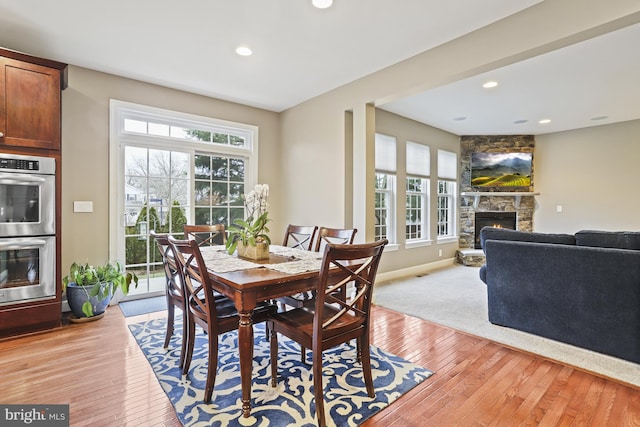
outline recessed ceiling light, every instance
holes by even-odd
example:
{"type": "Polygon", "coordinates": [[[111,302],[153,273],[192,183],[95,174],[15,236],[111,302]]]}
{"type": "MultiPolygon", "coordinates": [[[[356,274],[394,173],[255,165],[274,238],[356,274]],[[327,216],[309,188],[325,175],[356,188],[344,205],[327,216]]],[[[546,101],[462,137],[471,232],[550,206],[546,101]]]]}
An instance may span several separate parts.
{"type": "Polygon", "coordinates": [[[597,116],[590,119],[593,121],[603,120],[608,118],[608,116],[604,116],[604,115],[602,116],[597,116]]]}
{"type": "Polygon", "coordinates": [[[523,124],[528,122],[528,120],[524,119],[519,119],[521,120],[517,120],[512,123],[516,124],[523,124]]]}
{"type": "Polygon", "coordinates": [[[457,116],[459,117],[454,117],[453,120],[456,121],[463,121],[467,119],[467,117],[463,116],[457,116]]]}
{"type": "Polygon", "coordinates": [[[543,119],[539,121],[539,124],[547,124],[551,122],[551,120],[549,119],[543,119]]]}
{"type": "Polygon", "coordinates": [[[483,84],[483,88],[493,88],[497,86],[498,86],[498,82],[494,81],[489,81],[483,84]]]}
{"type": "Polygon", "coordinates": [[[240,46],[236,48],[236,53],[241,56],[248,56],[252,55],[252,50],[246,46],[240,46]]]}
{"type": "Polygon", "coordinates": [[[333,0],[312,0],[312,4],[317,8],[324,9],[329,7],[332,6],[333,2],[333,0]]]}

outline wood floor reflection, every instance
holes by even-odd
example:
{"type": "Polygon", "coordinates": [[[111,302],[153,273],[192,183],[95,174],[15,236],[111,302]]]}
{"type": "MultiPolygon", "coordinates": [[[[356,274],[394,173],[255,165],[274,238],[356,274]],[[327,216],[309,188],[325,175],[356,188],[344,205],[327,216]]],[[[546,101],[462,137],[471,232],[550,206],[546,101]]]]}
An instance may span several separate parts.
{"type": "MultiPolygon", "coordinates": [[[[367,421],[362,426],[512,426],[516,425],[547,426],[640,426],[640,389],[617,382],[489,341],[379,307],[373,308],[372,344],[437,372],[433,376],[367,421]]],[[[0,341],[0,404],[70,404],[71,426],[180,426],[172,406],[126,325],[163,315],[163,312],[124,319],[118,307],[111,307],[104,318],[97,322],[67,325],[55,331],[0,341]]]]}

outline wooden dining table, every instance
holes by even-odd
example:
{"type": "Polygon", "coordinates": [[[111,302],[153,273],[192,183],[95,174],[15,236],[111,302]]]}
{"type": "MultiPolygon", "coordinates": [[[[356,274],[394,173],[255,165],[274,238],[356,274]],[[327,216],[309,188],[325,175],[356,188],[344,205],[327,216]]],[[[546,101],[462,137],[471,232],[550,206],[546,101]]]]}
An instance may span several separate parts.
{"type": "MultiPolygon", "coordinates": [[[[251,410],[251,390],[253,362],[254,335],[253,330],[252,313],[258,302],[274,300],[279,297],[290,295],[316,288],[319,278],[319,271],[322,254],[296,250],[289,251],[282,247],[276,246],[272,250],[276,251],[281,248],[281,254],[270,252],[268,259],[260,260],[245,260],[257,264],[252,268],[245,268],[233,271],[216,272],[219,267],[219,259],[209,258],[203,248],[203,256],[214,289],[234,301],[240,318],[239,322],[238,335],[242,398],[242,412],[244,417],[249,417],[251,410]],[[283,263],[298,263],[303,262],[294,255],[303,253],[308,254],[309,258],[306,262],[307,268],[313,269],[304,271],[284,272],[276,270],[283,263]]],[[[335,275],[345,274],[336,269],[335,275]]]]}

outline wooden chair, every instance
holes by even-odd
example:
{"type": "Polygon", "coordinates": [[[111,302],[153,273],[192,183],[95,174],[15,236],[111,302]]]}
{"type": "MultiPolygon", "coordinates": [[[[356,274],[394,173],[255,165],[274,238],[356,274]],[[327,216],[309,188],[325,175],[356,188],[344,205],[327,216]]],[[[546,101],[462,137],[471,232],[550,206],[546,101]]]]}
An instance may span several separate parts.
{"type": "Polygon", "coordinates": [[[387,239],[371,243],[344,245],[326,245],[313,308],[307,307],[271,314],[268,321],[271,332],[270,347],[272,387],[276,387],[277,379],[278,332],[299,343],[302,347],[311,348],[313,353],[313,368],[314,392],[318,422],[320,426],[326,425],[324,412],[322,370],[322,352],[353,339],[357,339],[357,356],[362,365],[364,379],[368,396],[375,397],[371,370],[369,334],[370,330],[370,313],[372,293],[380,259],[387,239]],[[356,291],[354,297],[347,302],[336,296],[335,291],[351,281],[355,283],[356,291]],[[342,273],[337,276],[330,276],[331,268],[337,268],[342,273]]]}
{"type": "Polygon", "coordinates": [[[200,247],[206,246],[223,245],[226,243],[226,232],[224,224],[216,224],[212,225],[183,225],[183,231],[186,239],[192,239],[196,241],[200,247]]]}
{"type": "Polygon", "coordinates": [[[287,228],[283,241],[283,246],[285,246],[305,250],[312,250],[316,233],[319,227],[315,226],[299,226],[290,224],[287,228]]]}
{"type": "Polygon", "coordinates": [[[153,230],[149,233],[155,241],[162,258],[166,281],[165,291],[167,303],[167,326],[164,345],[164,349],[168,347],[174,330],[175,309],[176,307],[183,312],[182,339],[179,366],[183,367],[187,340],[186,336],[187,332],[187,326],[185,305],[185,301],[179,271],[175,259],[172,255],[167,234],[158,234],[153,230]]]}
{"type": "MultiPolygon", "coordinates": [[[[317,238],[312,249],[318,252],[325,247],[327,243],[340,244],[352,244],[358,229],[339,229],[320,227],[319,229],[317,238]]],[[[298,308],[313,302],[313,292],[312,291],[279,298],[280,302],[294,308],[298,308]]],[[[346,287],[340,290],[343,299],[346,298],[346,287]]],[[[287,238],[288,234],[285,234],[285,239],[287,238]]],[[[283,245],[286,245],[287,239],[283,245]]]]}
{"type": "MultiPolygon", "coordinates": [[[[305,250],[313,250],[315,235],[318,229],[318,226],[304,226],[288,225],[283,241],[283,246],[285,246],[305,250]]],[[[298,307],[302,306],[305,301],[311,298],[311,294],[301,293],[296,295],[281,297],[276,300],[281,306],[283,310],[286,309],[286,306],[298,307]]]]}
{"type": "MultiPolygon", "coordinates": [[[[217,370],[218,350],[218,335],[237,329],[239,325],[239,316],[233,301],[225,297],[219,299],[214,296],[210,278],[199,247],[195,240],[179,240],[169,236],[169,242],[174,256],[177,261],[178,269],[183,286],[183,290],[186,300],[186,307],[188,311],[187,322],[187,342],[183,373],[187,375],[191,362],[195,339],[195,325],[197,324],[203,328],[208,335],[208,366],[204,402],[208,404],[211,400],[217,370]]],[[[264,322],[269,314],[274,314],[278,311],[276,306],[268,303],[260,303],[253,311],[253,323],[264,322]]]]}

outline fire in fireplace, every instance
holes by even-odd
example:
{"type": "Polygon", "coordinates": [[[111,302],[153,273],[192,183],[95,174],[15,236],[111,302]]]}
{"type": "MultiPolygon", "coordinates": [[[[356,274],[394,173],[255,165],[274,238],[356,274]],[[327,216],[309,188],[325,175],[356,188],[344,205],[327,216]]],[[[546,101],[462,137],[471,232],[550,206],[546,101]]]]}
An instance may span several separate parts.
{"type": "Polygon", "coordinates": [[[480,236],[480,230],[484,227],[488,226],[493,227],[510,229],[515,230],[516,228],[516,212],[491,211],[489,212],[475,212],[475,231],[474,238],[475,244],[474,249],[481,249],[480,236]]]}

